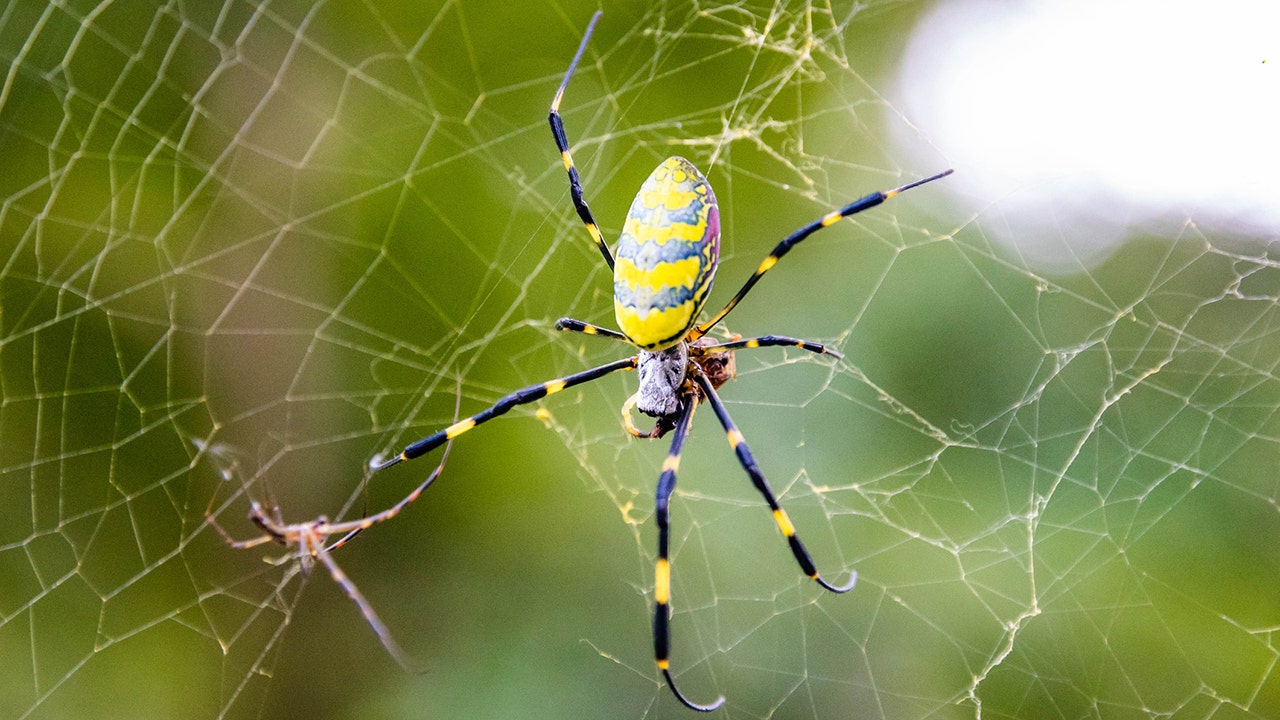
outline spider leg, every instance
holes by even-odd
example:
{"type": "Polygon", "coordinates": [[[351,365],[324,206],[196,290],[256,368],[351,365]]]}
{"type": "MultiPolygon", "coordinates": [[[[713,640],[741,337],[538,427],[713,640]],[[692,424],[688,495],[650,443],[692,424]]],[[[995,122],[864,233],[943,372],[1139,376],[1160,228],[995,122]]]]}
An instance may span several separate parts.
{"type": "Polygon", "coordinates": [[[328,553],[344,545],[365,530],[375,524],[389,520],[396,516],[408,505],[413,502],[436,480],[443,470],[452,447],[452,441],[446,447],[439,463],[429,476],[410,493],[391,507],[376,514],[347,522],[327,524],[326,530],[327,535],[345,532],[344,536],[325,548],[324,552],[328,553]]]}
{"type": "Polygon", "coordinates": [[[386,469],[403,461],[414,459],[457,437],[490,419],[504,414],[514,407],[532,402],[579,384],[594,380],[619,370],[636,369],[638,356],[632,356],[561,378],[523,388],[501,398],[491,407],[435,433],[406,446],[402,452],[388,460],[372,467],[375,472],[386,469]]]}
{"type": "Polygon", "coordinates": [[[825,354],[839,359],[843,359],[843,354],[833,349],[819,343],[785,336],[769,335],[753,338],[736,340],[706,347],[707,349],[716,351],[779,346],[794,346],[818,354],[825,354]]]}
{"type": "Polygon", "coordinates": [[[626,336],[620,332],[574,319],[565,317],[558,320],[555,327],[558,330],[566,332],[575,332],[589,335],[605,337],[626,342],[630,342],[626,336]]]}
{"type": "Polygon", "coordinates": [[[614,259],[592,214],[584,198],[580,176],[573,162],[570,151],[570,146],[559,111],[559,107],[568,84],[587,46],[589,39],[603,11],[597,11],[591,19],[578,49],[551,104],[548,118],[553,136],[569,178],[572,201],[578,214],[610,269],[614,269],[614,259]]]}
{"type": "Polygon", "coordinates": [[[688,433],[697,403],[696,398],[690,396],[678,421],[670,450],[664,462],[656,491],[656,514],[659,536],[658,556],[655,569],[655,605],[653,631],[656,663],[675,697],[685,706],[698,712],[710,712],[725,703],[723,695],[709,705],[700,705],[692,702],[679,691],[671,675],[669,667],[670,625],[669,501],[675,487],[678,468],[683,445],[688,433]]]}
{"type": "Polygon", "coordinates": [[[712,407],[726,433],[729,442],[736,454],[740,464],[750,477],[756,488],[765,499],[773,514],[776,523],[786,538],[794,556],[802,571],[824,588],[835,593],[843,593],[852,589],[856,583],[857,573],[853,572],[847,584],[839,586],[833,585],[822,578],[808,552],[797,535],[794,526],[780,505],[751,454],[741,433],[737,428],[711,384],[700,371],[693,375],[706,400],[712,407]]]}
{"type": "Polygon", "coordinates": [[[691,333],[693,339],[700,337],[729,314],[765,273],[769,270],[793,247],[817,231],[835,224],[839,220],[876,206],[895,195],[951,174],[954,171],[949,169],[940,173],[902,186],[892,190],[872,193],[841,208],[833,211],[806,225],[782,240],[762,262],[737,293],[724,308],[709,320],[696,327],[691,333]]]}
{"type": "Polygon", "coordinates": [[[416,665],[415,661],[400,647],[385,624],[381,621],[371,605],[337,563],[318,538],[308,538],[306,542],[312,555],[324,565],[333,579],[359,608],[362,614],[380,640],[384,647],[400,666],[412,672],[416,665]]]}
{"type": "Polygon", "coordinates": [[[245,540],[237,540],[228,533],[216,520],[211,514],[206,514],[205,518],[207,523],[214,528],[226,543],[231,547],[235,549],[248,549],[271,542],[278,540],[270,534],[266,534],[253,538],[245,540]]]}

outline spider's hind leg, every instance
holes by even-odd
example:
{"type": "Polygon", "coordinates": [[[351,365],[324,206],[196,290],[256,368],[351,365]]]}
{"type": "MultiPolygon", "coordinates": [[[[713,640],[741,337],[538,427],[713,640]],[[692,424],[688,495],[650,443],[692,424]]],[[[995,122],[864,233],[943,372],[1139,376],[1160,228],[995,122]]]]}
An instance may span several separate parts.
{"type": "Polygon", "coordinates": [[[620,332],[571,318],[565,317],[558,320],[555,326],[557,330],[564,332],[574,332],[589,335],[605,337],[625,342],[629,342],[628,338],[620,332]]]}

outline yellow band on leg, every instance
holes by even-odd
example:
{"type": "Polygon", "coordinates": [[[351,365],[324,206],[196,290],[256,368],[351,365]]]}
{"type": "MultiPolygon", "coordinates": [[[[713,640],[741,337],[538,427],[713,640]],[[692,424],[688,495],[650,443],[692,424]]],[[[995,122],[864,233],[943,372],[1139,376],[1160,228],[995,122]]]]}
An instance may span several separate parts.
{"type": "Polygon", "coordinates": [[[776,523],[785,536],[789,538],[795,535],[795,529],[785,512],[781,509],[777,509],[773,513],[776,523]]]}
{"type": "Polygon", "coordinates": [[[658,604],[664,605],[669,603],[670,595],[670,565],[667,559],[660,558],[656,563],[655,572],[655,599],[658,604]]]}

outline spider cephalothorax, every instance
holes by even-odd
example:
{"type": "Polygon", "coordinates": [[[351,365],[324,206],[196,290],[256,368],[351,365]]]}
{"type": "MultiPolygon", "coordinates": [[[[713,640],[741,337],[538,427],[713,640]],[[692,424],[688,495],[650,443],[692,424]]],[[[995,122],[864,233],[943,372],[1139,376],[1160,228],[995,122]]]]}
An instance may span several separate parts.
{"type": "Polygon", "coordinates": [[[636,406],[639,411],[651,417],[663,418],[675,415],[680,408],[681,390],[685,383],[689,361],[688,345],[683,340],[664,350],[653,351],[641,350],[638,355],[637,373],[639,381],[636,397],[636,406]]]}
{"type": "MultiPolygon", "coordinates": [[[[727,350],[709,337],[702,337],[690,343],[682,342],[659,353],[639,352],[638,359],[639,390],[624,404],[622,412],[624,424],[628,432],[637,437],[659,438],[675,428],[677,419],[686,402],[702,402],[705,398],[690,376],[690,372],[700,372],[716,390],[736,376],[736,365],[732,350],[727,350]],[[630,417],[633,408],[656,419],[653,429],[647,432],[638,430],[630,417]]],[[[833,351],[827,350],[828,354],[837,355],[833,351]]]]}

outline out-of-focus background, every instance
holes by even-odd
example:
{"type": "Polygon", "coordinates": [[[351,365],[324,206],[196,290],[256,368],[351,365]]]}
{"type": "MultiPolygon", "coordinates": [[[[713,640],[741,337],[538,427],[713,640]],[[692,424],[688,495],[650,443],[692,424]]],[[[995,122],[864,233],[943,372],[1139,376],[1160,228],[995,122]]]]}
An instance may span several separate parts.
{"type": "MultiPolygon", "coordinates": [[[[242,540],[259,534],[246,515],[254,500],[290,521],[355,518],[390,506],[430,473],[438,454],[369,478],[368,462],[524,386],[623,357],[626,345],[554,331],[561,315],[612,327],[611,278],[576,217],[545,118],[595,3],[17,2],[0,16],[0,376],[0,717],[672,717],[684,714],[657,678],[649,635],[654,548],[653,489],[667,445],[627,437],[617,411],[636,383],[626,372],[524,407],[457,440],[442,478],[415,504],[332,554],[420,669],[402,671],[325,567],[304,568],[278,544],[232,549],[205,518],[242,540]]],[[[723,260],[710,306],[724,303],[783,235],[851,199],[954,166],[958,173],[821,232],[787,256],[724,323],[725,332],[804,336],[839,348],[843,361],[775,348],[741,352],[725,401],[826,576],[860,578],[849,595],[829,595],[802,577],[709,411],[698,413],[673,506],[674,673],[694,700],[728,696],[724,718],[1273,717],[1280,715],[1280,514],[1280,358],[1273,131],[1280,49],[1262,33],[1274,10],[1242,0],[1209,8],[1180,4],[873,2],[609,4],[561,106],[592,209],[612,240],[641,181],[668,154],[688,156],[716,187],[724,225],[723,260]]]]}

